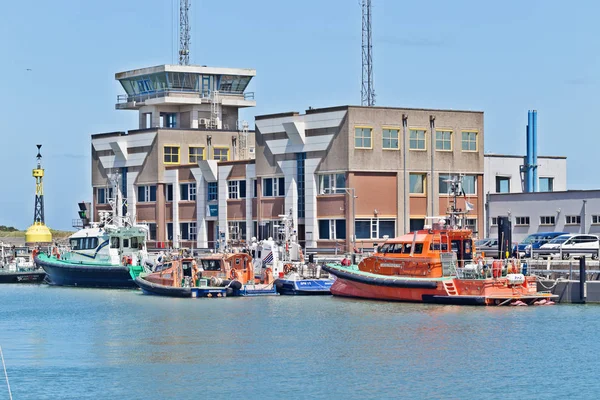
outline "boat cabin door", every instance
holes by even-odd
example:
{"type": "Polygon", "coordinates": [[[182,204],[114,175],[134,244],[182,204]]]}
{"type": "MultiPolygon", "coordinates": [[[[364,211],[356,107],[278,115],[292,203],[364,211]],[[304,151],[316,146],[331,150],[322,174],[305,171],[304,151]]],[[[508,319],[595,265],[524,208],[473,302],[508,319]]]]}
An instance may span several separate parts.
{"type": "Polygon", "coordinates": [[[471,239],[460,240],[452,240],[451,244],[452,246],[452,251],[456,254],[459,266],[463,266],[468,263],[472,260],[472,243],[471,239]]]}

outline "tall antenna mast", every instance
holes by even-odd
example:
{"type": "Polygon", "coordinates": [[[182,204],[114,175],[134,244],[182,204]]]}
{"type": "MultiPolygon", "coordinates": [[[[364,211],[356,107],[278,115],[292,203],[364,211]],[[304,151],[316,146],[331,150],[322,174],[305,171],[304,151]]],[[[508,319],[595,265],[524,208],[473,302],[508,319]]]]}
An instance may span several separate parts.
{"type": "Polygon", "coordinates": [[[373,71],[372,48],[372,37],[371,14],[371,0],[362,0],[362,77],[361,100],[361,105],[366,106],[375,106],[375,96],[373,84],[373,71]]]}
{"type": "Polygon", "coordinates": [[[191,0],[180,0],[180,15],[179,34],[180,38],[179,59],[179,65],[189,65],[190,33],[191,29],[189,21],[189,14],[190,4],[191,0]]]}

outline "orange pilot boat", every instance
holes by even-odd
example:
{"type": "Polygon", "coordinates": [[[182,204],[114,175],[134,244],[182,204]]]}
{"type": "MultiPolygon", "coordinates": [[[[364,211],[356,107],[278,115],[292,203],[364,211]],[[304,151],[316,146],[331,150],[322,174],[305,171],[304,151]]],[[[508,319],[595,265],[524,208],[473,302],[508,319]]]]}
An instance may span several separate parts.
{"type": "Polygon", "coordinates": [[[429,229],[419,230],[384,242],[373,255],[365,258],[356,266],[342,266],[338,264],[328,264],[322,268],[337,277],[331,288],[332,295],[340,296],[387,300],[466,305],[545,305],[554,304],[552,299],[558,297],[548,292],[538,292],[537,287],[537,277],[528,275],[526,264],[520,264],[520,260],[496,260],[489,263],[482,257],[475,257],[471,230],[461,228],[468,212],[457,208],[457,196],[461,193],[460,180],[454,178],[451,182],[451,192],[454,196],[446,218],[429,229]]]}

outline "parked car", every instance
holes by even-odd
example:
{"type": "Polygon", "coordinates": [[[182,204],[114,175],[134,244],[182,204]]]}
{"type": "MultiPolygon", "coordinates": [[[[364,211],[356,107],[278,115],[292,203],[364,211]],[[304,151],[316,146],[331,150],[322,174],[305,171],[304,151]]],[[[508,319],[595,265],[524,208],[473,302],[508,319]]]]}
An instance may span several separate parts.
{"type": "Polygon", "coordinates": [[[484,253],[486,257],[499,258],[498,239],[488,238],[483,238],[485,239],[480,239],[475,242],[475,248],[478,254],[484,253]]]}
{"type": "Polygon", "coordinates": [[[598,259],[598,253],[578,253],[577,250],[582,249],[591,249],[600,250],[600,240],[598,236],[585,234],[565,234],[557,237],[540,247],[540,250],[555,250],[557,251],[549,254],[540,254],[540,257],[560,257],[562,249],[562,259],[566,260],[573,256],[589,256],[594,259],[598,259]]]}
{"type": "Polygon", "coordinates": [[[534,250],[539,249],[543,245],[547,243],[551,240],[558,236],[568,234],[567,232],[539,232],[537,233],[531,234],[524,239],[519,243],[513,247],[513,256],[527,257],[531,257],[532,251],[531,253],[532,248],[534,250]]]}

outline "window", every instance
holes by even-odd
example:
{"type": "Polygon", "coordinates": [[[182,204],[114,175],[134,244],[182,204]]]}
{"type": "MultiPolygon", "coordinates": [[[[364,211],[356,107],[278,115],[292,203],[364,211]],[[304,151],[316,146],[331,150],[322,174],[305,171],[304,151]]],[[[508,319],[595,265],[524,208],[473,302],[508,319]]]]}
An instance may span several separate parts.
{"type": "Polygon", "coordinates": [[[257,192],[258,192],[257,188],[257,184],[258,180],[256,179],[252,179],[253,183],[253,198],[256,198],[257,196],[257,192]]]}
{"type": "Polygon", "coordinates": [[[167,240],[172,241],[173,239],[173,224],[172,222],[168,222],[167,225],[167,240]]]}
{"type": "Polygon", "coordinates": [[[214,201],[218,199],[218,186],[217,182],[209,182],[208,185],[208,191],[207,200],[210,201],[214,201]]]}
{"type": "Polygon", "coordinates": [[[466,218],[465,221],[465,228],[470,230],[473,232],[477,232],[477,219],[473,218],[466,218]]]}
{"type": "Polygon", "coordinates": [[[383,129],[382,135],[383,139],[383,143],[382,144],[383,149],[399,149],[399,130],[397,129],[383,129]]]}
{"type": "Polygon", "coordinates": [[[120,246],[120,242],[119,237],[111,237],[110,242],[110,248],[114,248],[118,249],[120,246]]]}
{"type": "Polygon", "coordinates": [[[474,175],[467,175],[462,177],[462,188],[465,194],[469,195],[473,195],[476,194],[476,180],[474,175]]]}
{"type": "Polygon", "coordinates": [[[509,193],[510,191],[510,179],[511,178],[507,177],[496,176],[496,193],[509,193]]]}
{"type": "Polygon", "coordinates": [[[345,174],[329,174],[319,175],[319,194],[341,194],[345,193],[346,181],[345,174]]]}
{"type": "Polygon", "coordinates": [[[167,202],[172,202],[173,200],[173,185],[171,184],[167,184],[165,187],[165,197],[167,202]]]}
{"type": "Polygon", "coordinates": [[[328,240],[333,240],[340,239],[338,240],[346,239],[346,220],[342,219],[338,219],[334,220],[324,219],[326,220],[319,220],[319,239],[328,240]]]}
{"type": "Polygon", "coordinates": [[[185,223],[180,223],[180,231],[181,239],[184,240],[195,241],[197,237],[196,230],[196,222],[183,222],[185,223]]]}
{"type": "Polygon", "coordinates": [[[228,199],[241,199],[246,198],[246,180],[232,180],[228,182],[228,199]]]}
{"type": "Polygon", "coordinates": [[[263,197],[270,197],[285,196],[285,181],[283,177],[277,178],[263,178],[263,197]]]}
{"type": "Polygon", "coordinates": [[[592,224],[600,224],[600,215],[592,215],[592,224]]]}
{"type": "Polygon", "coordinates": [[[435,141],[436,150],[443,151],[451,151],[452,149],[452,131],[442,130],[441,131],[437,130],[436,131],[436,143],[435,141]]]}
{"type": "Polygon", "coordinates": [[[496,217],[492,217],[491,220],[491,226],[497,226],[498,224],[498,218],[496,217]]]}
{"type": "Polygon", "coordinates": [[[108,204],[110,199],[113,198],[113,188],[97,188],[97,204],[108,204]]]}
{"type": "Polygon", "coordinates": [[[154,185],[141,185],[143,186],[138,186],[138,202],[155,202],[156,200],[156,186],[154,185]]]}
{"type": "Polygon", "coordinates": [[[195,201],[196,199],[196,183],[183,183],[185,184],[180,184],[180,200],[185,201],[195,201]]]}
{"type": "Polygon", "coordinates": [[[527,217],[516,217],[516,220],[515,225],[522,226],[528,226],[530,223],[530,219],[527,215],[527,217]]]}
{"type": "Polygon", "coordinates": [[[366,127],[356,127],[355,130],[355,148],[359,148],[370,149],[372,148],[372,128],[366,127]]]}
{"type": "Polygon", "coordinates": [[[391,238],[395,237],[395,220],[391,219],[383,219],[374,218],[370,219],[357,219],[355,223],[356,239],[380,239],[387,235],[387,236],[391,238]]]}
{"type": "Polygon", "coordinates": [[[70,239],[70,246],[72,250],[95,250],[98,246],[98,237],[86,237],[84,238],[74,238],[70,239]]]}
{"type": "Polygon", "coordinates": [[[149,235],[149,240],[156,240],[157,238],[157,236],[156,223],[148,223],[149,235]]]}
{"type": "Polygon", "coordinates": [[[553,179],[555,178],[546,177],[544,178],[539,178],[539,191],[542,192],[552,192],[553,190],[553,179]]]}
{"type": "Polygon", "coordinates": [[[204,147],[194,147],[190,146],[189,149],[189,163],[197,163],[205,159],[204,154],[204,147]]]}
{"type": "MultiPolygon", "coordinates": [[[[476,180],[474,175],[466,175],[461,177],[462,189],[466,195],[476,195],[476,180]]],[[[439,194],[449,194],[451,187],[451,183],[446,181],[453,180],[456,175],[439,175],[439,194]]]]}
{"type": "Polygon", "coordinates": [[[564,218],[566,218],[565,223],[571,225],[580,225],[581,223],[581,216],[579,215],[568,215],[564,218]]]}
{"type": "Polygon", "coordinates": [[[165,146],[164,149],[164,163],[167,164],[179,164],[180,162],[180,147],[178,146],[165,146]]]}
{"type": "Polygon", "coordinates": [[[477,132],[475,131],[463,131],[462,134],[462,151],[477,151],[477,132]]]}
{"type": "Polygon", "coordinates": [[[214,147],[213,150],[213,158],[214,160],[227,161],[229,160],[229,148],[227,147],[222,148],[214,147]]]}
{"type": "Polygon", "coordinates": [[[228,223],[229,235],[230,240],[246,240],[247,236],[246,229],[246,221],[229,221],[228,223]]]}
{"type": "Polygon", "coordinates": [[[425,130],[413,129],[411,129],[409,135],[409,149],[414,150],[424,150],[426,149],[425,136],[425,130]]]}
{"type": "Polygon", "coordinates": [[[411,194],[424,194],[425,192],[425,183],[426,175],[424,174],[410,174],[410,190],[409,190],[411,194]]]}
{"type": "Polygon", "coordinates": [[[137,237],[132,237],[130,241],[130,248],[134,249],[138,249],[139,243],[139,241],[137,237]]]}
{"type": "Polygon", "coordinates": [[[541,216],[540,219],[540,225],[555,225],[555,216],[541,216]]]}

